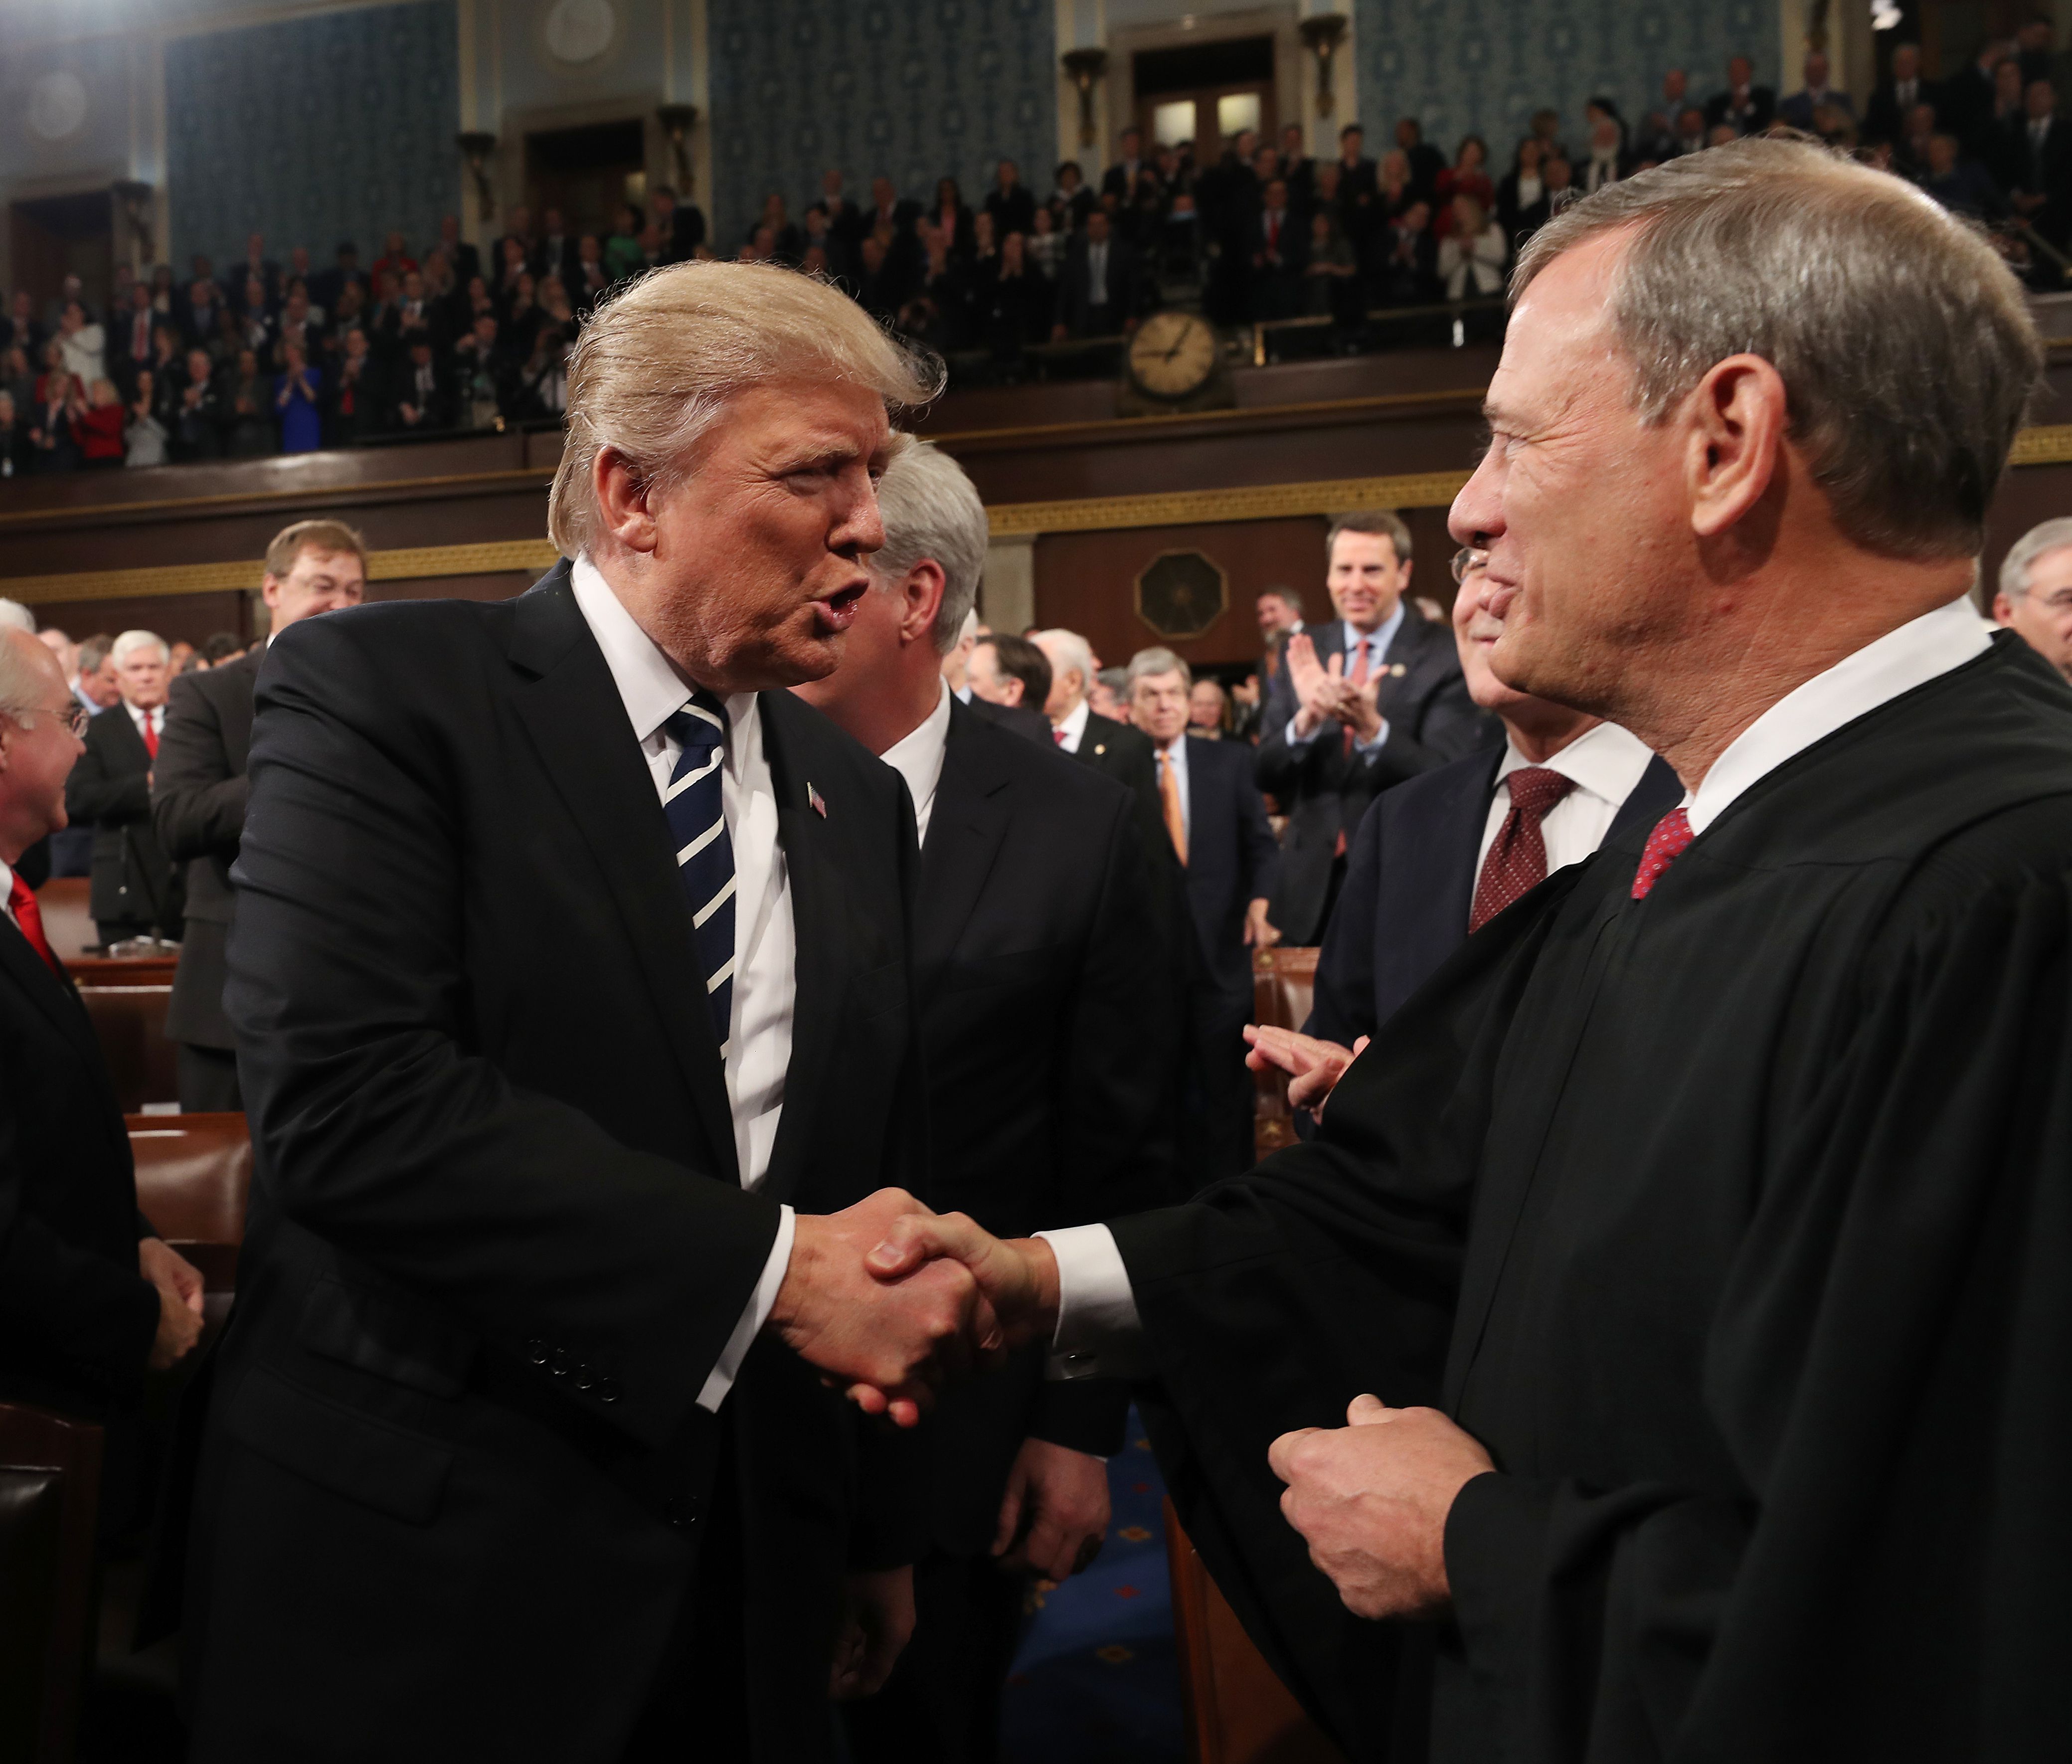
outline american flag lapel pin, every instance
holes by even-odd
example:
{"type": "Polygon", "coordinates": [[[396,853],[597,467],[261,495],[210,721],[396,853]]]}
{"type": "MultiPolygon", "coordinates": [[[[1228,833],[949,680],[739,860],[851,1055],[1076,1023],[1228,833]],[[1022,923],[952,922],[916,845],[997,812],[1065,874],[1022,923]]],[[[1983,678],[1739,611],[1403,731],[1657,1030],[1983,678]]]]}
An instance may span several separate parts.
{"type": "Polygon", "coordinates": [[[824,800],[813,785],[809,781],[807,788],[807,795],[809,807],[823,819],[827,818],[827,808],[824,800]]]}

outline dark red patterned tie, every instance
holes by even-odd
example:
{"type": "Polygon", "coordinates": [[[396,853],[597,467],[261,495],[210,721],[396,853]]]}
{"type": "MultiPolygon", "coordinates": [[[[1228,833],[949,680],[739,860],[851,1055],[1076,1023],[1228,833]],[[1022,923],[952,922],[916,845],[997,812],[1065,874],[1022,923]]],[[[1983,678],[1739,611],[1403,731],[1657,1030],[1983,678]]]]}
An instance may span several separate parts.
{"type": "Polygon", "coordinates": [[[1630,898],[1643,899],[1674,861],[1690,845],[1695,837],[1684,808],[1680,806],[1663,816],[1653,830],[1646,842],[1630,890],[1630,898]]]}
{"type": "Polygon", "coordinates": [[[1542,824],[1544,815],[1573,787],[1573,780],[1550,769],[1528,767],[1507,775],[1511,807],[1482,863],[1472,902],[1470,926],[1471,933],[1544,879],[1548,870],[1542,824]]]}

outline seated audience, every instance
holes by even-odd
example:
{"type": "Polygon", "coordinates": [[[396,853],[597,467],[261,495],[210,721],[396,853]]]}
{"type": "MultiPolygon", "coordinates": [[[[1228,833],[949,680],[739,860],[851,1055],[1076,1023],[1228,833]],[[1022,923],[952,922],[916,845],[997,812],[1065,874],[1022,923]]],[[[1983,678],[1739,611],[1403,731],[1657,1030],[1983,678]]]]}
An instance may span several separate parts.
{"type": "Polygon", "coordinates": [[[1777,107],[1777,119],[1792,127],[1809,133],[1817,132],[1817,115],[1823,109],[1839,110],[1853,122],[1856,115],[1854,102],[1848,93],[1829,86],[1831,65],[1827,54],[1815,49],[1807,53],[1803,64],[1803,89],[1783,97],[1777,107]]]}
{"type": "Polygon", "coordinates": [[[1462,190],[1455,195],[1452,203],[1453,227],[1438,243],[1436,266],[1448,300],[1494,297],[1501,293],[1509,248],[1501,225],[1485,211],[1478,198],[1462,190]]]}
{"type": "Polygon", "coordinates": [[[119,392],[113,381],[103,376],[91,381],[87,408],[76,410],[72,417],[73,434],[84,467],[89,469],[119,469],[125,458],[125,415],[119,392]]]}
{"type": "Polygon", "coordinates": [[[1707,102],[1705,119],[1709,129],[1729,128],[1734,136],[1759,134],[1769,127],[1775,115],[1775,96],[1771,88],[1753,85],[1753,65],[1749,56],[1737,55],[1728,59],[1726,88],[1707,102]]]}
{"type": "Polygon", "coordinates": [[[286,454],[314,451],[323,446],[322,421],[323,376],[321,370],[309,364],[301,345],[290,342],[284,344],[282,371],[274,381],[273,401],[280,435],[280,450],[286,454]]]}
{"type": "Polygon", "coordinates": [[[125,452],[123,463],[128,467],[148,467],[166,463],[168,455],[168,431],[157,414],[154,378],[150,368],[143,368],[136,374],[134,397],[125,410],[125,452]]]}

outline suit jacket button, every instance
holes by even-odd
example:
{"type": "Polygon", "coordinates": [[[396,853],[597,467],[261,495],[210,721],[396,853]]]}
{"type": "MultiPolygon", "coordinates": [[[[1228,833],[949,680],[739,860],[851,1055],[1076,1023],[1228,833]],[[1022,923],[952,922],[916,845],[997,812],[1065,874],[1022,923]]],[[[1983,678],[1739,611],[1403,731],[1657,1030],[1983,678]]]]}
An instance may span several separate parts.
{"type": "Polygon", "coordinates": [[[664,1516],[670,1525],[679,1530],[688,1530],[696,1524],[697,1518],[697,1503],[695,1496],[689,1494],[678,1494],[669,1497],[664,1504],[664,1516]]]}
{"type": "Polygon", "coordinates": [[[557,1347],[553,1351],[548,1363],[549,1371],[556,1376],[567,1376],[577,1364],[574,1356],[565,1348],[557,1347]]]}
{"type": "Polygon", "coordinates": [[[623,1394],[622,1388],[617,1380],[607,1377],[598,1380],[594,1393],[598,1401],[607,1404],[616,1402],[623,1394]]]}
{"type": "Polygon", "coordinates": [[[526,1342],[524,1351],[527,1359],[534,1366],[545,1366],[550,1357],[549,1346],[544,1340],[535,1338],[526,1342]]]}

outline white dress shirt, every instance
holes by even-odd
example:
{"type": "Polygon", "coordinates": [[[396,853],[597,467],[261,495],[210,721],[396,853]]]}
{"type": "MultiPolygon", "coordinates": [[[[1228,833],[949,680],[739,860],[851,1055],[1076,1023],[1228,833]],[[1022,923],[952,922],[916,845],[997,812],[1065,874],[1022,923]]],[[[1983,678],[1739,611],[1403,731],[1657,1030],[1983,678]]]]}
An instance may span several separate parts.
{"type": "MultiPolygon", "coordinates": [[[[1800,685],[1766,711],[1722,753],[1685,804],[1694,834],[1700,837],[1733,800],[1800,753],[1877,707],[1977,656],[1992,640],[1967,596],[1907,623],[1800,685]]],[[[1136,1376],[1151,1371],[1141,1347],[1141,1326],[1124,1262],[1107,1226],[1087,1225],[1037,1233],[1050,1244],[1058,1265],[1060,1301],[1050,1371],[1053,1377],[1136,1376]]]]}
{"type": "Polygon", "coordinates": [[[937,707],[913,730],[881,755],[882,761],[899,772],[906,782],[915,810],[918,842],[924,846],[935,797],[944,765],[952,694],[945,682],[942,684],[937,707]]]}
{"type": "Polygon", "coordinates": [[[0,860],[0,915],[4,915],[10,923],[19,927],[10,904],[14,877],[11,867],[5,860],[0,860]]]}
{"type": "MultiPolygon", "coordinates": [[[[796,985],[796,935],[787,867],[779,841],[777,808],[755,694],[742,693],[725,701],[729,725],[722,775],[722,808],[734,859],[736,960],[725,1073],[742,1184],[752,1192],[763,1183],[780,1116],[791,1053],[796,985]]],[[[688,701],[691,690],[586,557],[577,559],[570,576],[574,597],[612,675],[660,797],[664,796],[682,747],[663,726],[688,701]]],[[[701,1407],[715,1411],[726,1396],[749,1347],[767,1318],[788,1264],[796,1229],[794,1211],[787,1205],[761,1279],[697,1400],[701,1407]]]]}
{"type": "Polygon", "coordinates": [[[140,737],[146,741],[146,744],[162,734],[164,706],[155,707],[149,712],[141,709],[124,700],[123,705],[140,737]]]}
{"type": "MultiPolygon", "coordinates": [[[[1406,602],[1400,598],[1395,611],[1371,632],[1363,636],[1348,623],[1342,624],[1345,677],[1350,678],[1356,671],[1359,649],[1363,645],[1367,652],[1367,676],[1370,681],[1380,672],[1391,646],[1402,627],[1408,609],[1406,602]]],[[[1296,718],[1291,718],[1285,732],[1285,742],[1292,750],[1303,750],[1329,726],[1334,730],[1342,726],[1328,718],[1320,722],[1317,729],[1306,735],[1298,733],[1296,718]]],[[[1356,742],[1354,751],[1364,757],[1374,755],[1386,742],[1388,734],[1388,720],[1383,718],[1379,731],[1370,739],[1356,742]]]]}
{"type": "Polygon", "coordinates": [[[1071,711],[1054,728],[1054,740],[1063,751],[1076,755],[1091,714],[1090,703],[1083,697],[1071,711]]]}
{"type": "Polygon", "coordinates": [[[1477,854],[1477,875],[1511,809],[1510,775],[1519,770],[1537,766],[1572,779],[1574,786],[1544,815],[1540,824],[1549,874],[1590,856],[1602,842],[1621,807],[1654,756],[1638,738],[1617,725],[1600,722],[1544,763],[1528,760],[1508,739],[1477,854]]]}
{"type": "MultiPolygon", "coordinates": [[[[1191,806],[1187,752],[1187,737],[1184,731],[1166,746],[1155,746],[1154,768],[1163,766],[1169,758],[1178,787],[1184,837],[1191,845],[1191,806]]],[[[1158,776],[1162,800],[1162,772],[1158,776]]]]}

